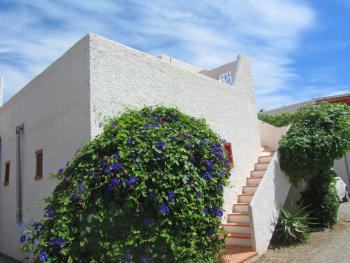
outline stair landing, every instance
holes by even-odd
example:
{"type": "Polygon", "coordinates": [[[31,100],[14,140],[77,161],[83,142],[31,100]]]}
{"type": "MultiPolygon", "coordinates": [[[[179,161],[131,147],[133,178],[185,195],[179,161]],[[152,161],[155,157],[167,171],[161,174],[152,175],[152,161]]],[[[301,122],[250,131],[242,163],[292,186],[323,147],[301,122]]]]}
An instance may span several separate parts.
{"type": "Polygon", "coordinates": [[[256,256],[257,254],[257,252],[252,250],[252,248],[248,247],[230,246],[226,246],[225,250],[223,251],[222,256],[221,258],[223,263],[237,262],[238,263],[244,262],[256,256]]]}

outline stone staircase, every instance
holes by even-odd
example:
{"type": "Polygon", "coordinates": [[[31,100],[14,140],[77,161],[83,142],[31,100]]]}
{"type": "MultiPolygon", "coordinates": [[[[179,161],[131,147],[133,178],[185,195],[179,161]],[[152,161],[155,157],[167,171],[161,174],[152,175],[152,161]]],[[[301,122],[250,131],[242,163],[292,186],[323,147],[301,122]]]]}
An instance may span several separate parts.
{"type": "Polygon", "coordinates": [[[265,172],[273,156],[274,152],[270,150],[266,147],[262,147],[260,156],[258,157],[258,161],[255,165],[255,169],[251,171],[250,175],[246,180],[246,184],[242,188],[242,192],[238,197],[237,203],[234,204],[232,213],[228,213],[227,223],[221,224],[227,234],[226,241],[225,239],[226,247],[223,256],[224,262],[243,262],[248,259],[257,255],[257,253],[252,249],[251,229],[248,211],[249,204],[252,199],[257,188],[264,175],[265,172]]]}

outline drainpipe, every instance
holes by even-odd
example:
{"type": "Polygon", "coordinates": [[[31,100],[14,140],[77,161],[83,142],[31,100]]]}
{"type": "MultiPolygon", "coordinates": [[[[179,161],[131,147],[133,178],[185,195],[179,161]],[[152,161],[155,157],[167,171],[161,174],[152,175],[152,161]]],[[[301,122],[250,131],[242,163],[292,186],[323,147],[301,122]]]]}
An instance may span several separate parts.
{"type": "Polygon", "coordinates": [[[23,124],[17,126],[16,129],[16,204],[17,202],[16,219],[17,225],[23,230],[29,229],[28,228],[28,227],[23,221],[22,200],[22,184],[21,163],[21,135],[24,131],[24,124],[22,123],[23,124]]]}

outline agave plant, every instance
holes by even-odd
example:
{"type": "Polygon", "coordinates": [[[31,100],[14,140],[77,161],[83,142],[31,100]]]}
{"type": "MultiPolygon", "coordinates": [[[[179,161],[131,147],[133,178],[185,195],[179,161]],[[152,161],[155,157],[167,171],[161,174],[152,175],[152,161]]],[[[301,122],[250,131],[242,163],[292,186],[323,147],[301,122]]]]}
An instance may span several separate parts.
{"type": "Polygon", "coordinates": [[[311,212],[307,211],[306,207],[298,206],[290,206],[283,208],[281,208],[281,212],[280,221],[276,229],[277,239],[282,242],[290,244],[299,243],[303,243],[307,241],[310,235],[310,227],[313,223],[313,218],[310,216],[311,212]]]}

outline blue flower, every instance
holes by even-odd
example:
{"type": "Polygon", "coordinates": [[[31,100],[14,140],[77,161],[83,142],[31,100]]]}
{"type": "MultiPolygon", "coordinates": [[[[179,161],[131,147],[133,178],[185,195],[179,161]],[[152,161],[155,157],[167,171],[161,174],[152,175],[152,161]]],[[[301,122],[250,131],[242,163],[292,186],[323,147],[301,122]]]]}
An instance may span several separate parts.
{"type": "Polygon", "coordinates": [[[83,183],[81,183],[78,188],[78,190],[81,194],[84,190],[84,188],[85,188],[83,183]]]}
{"type": "Polygon", "coordinates": [[[127,143],[131,145],[132,144],[134,143],[134,140],[130,138],[128,138],[127,143]]]}
{"type": "Polygon", "coordinates": [[[193,143],[191,142],[189,142],[188,145],[191,149],[193,147],[193,143]]]}
{"type": "Polygon", "coordinates": [[[78,200],[78,198],[77,194],[73,194],[71,197],[71,201],[74,202],[78,200]]]}
{"type": "Polygon", "coordinates": [[[209,237],[213,235],[214,233],[214,229],[210,228],[207,230],[207,236],[209,236],[209,237]]]}
{"type": "Polygon", "coordinates": [[[177,139],[177,137],[175,136],[171,138],[172,141],[176,141],[177,139]]]}
{"type": "Polygon", "coordinates": [[[121,153],[117,152],[113,155],[114,157],[115,158],[117,159],[120,158],[120,154],[121,153]]]}
{"type": "Polygon", "coordinates": [[[111,172],[110,168],[105,168],[104,172],[107,174],[109,174],[111,172]]]}
{"type": "Polygon", "coordinates": [[[22,244],[26,242],[27,238],[27,236],[23,234],[23,235],[20,236],[20,244],[22,244]]]}
{"type": "Polygon", "coordinates": [[[225,175],[225,172],[221,171],[220,174],[221,177],[225,175]]]}
{"type": "Polygon", "coordinates": [[[112,140],[117,140],[118,138],[118,136],[114,136],[113,135],[112,140]]]}
{"type": "Polygon", "coordinates": [[[223,212],[217,207],[215,207],[214,206],[213,211],[218,217],[222,217],[223,216],[223,212]]]}
{"type": "Polygon", "coordinates": [[[143,224],[148,227],[149,226],[153,225],[154,223],[155,225],[155,219],[151,218],[146,218],[143,220],[143,224]]]}
{"type": "Polygon", "coordinates": [[[158,116],[157,115],[156,120],[157,122],[162,123],[163,120],[162,117],[158,116]]]}
{"type": "Polygon", "coordinates": [[[111,185],[114,187],[119,183],[119,179],[117,178],[113,178],[111,181],[111,185]]]}
{"type": "Polygon", "coordinates": [[[153,122],[149,124],[153,127],[158,127],[158,123],[157,122],[153,122]]]}
{"type": "Polygon", "coordinates": [[[124,255],[124,259],[126,262],[130,262],[132,259],[133,258],[131,254],[127,253],[129,254],[124,255]]]}
{"type": "Polygon", "coordinates": [[[117,171],[117,172],[122,171],[124,167],[123,164],[119,163],[113,163],[112,166],[112,170],[117,171]]]}
{"type": "Polygon", "coordinates": [[[206,160],[205,163],[208,169],[211,170],[212,170],[213,166],[212,161],[208,160],[206,160]]]}
{"type": "Polygon", "coordinates": [[[55,211],[53,210],[48,210],[45,212],[45,216],[49,218],[50,218],[54,217],[55,213],[55,211]]]}
{"type": "Polygon", "coordinates": [[[59,249],[61,249],[63,246],[65,242],[65,240],[59,237],[55,237],[57,238],[52,239],[51,244],[52,244],[54,248],[59,249]]]}
{"type": "Polygon", "coordinates": [[[62,174],[64,173],[64,169],[62,168],[60,168],[57,173],[61,175],[62,174]]]}
{"type": "Polygon", "coordinates": [[[107,161],[105,160],[101,162],[101,167],[103,168],[107,166],[107,161]]]}
{"type": "Polygon", "coordinates": [[[209,209],[207,208],[204,209],[204,214],[207,216],[209,213],[209,209]]]}
{"type": "Polygon", "coordinates": [[[205,145],[205,140],[200,140],[199,144],[202,146],[205,145]]]}
{"type": "Polygon", "coordinates": [[[33,227],[35,231],[36,229],[36,231],[41,229],[42,225],[42,223],[38,222],[34,223],[33,223],[32,227],[33,227]]]}
{"type": "Polygon", "coordinates": [[[225,162],[226,167],[229,168],[230,168],[230,160],[228,159],[226,159],[225,162]]]}
{"type": "Polygon", "coordinates": [[[175,198],[175,192],[171,191],[170,192],[169,190],[168,195],[167,197],[169,202],[172,202],[175,198]]]}
{"type": "Polygon", "coordinates": [[[146,124],[143,126],[145,127],[143,128],[147,130],[150,126],[150,124],[146,124]]]}
{"type": "Polygon", "coordinates": [[[136,153],[134,151],[130,153],[129,156],[130,157],[132,158],[136,157],[136,153]]]}
{"type": "Polygon", "coordinates": [[[117,121],[113,121],[112,124],[112,126],[115,126],[119,123],[117,121]]]}
{"type": "Polygon", "coordinates": [[[223,191],[223,186],[221,185],[219,185],[218,188],[219,191],[223,191]]]}
{"type": "Polygon", "coordinates": [[[207,172],[203,173],[203,178],[208,180],[212,179],[213,175],[211,173],[207,172]]]}
{"type": "Polygon", "coordinates": [[[39,260],[42,262],[46,261],[48,258],[48,254],[45,252],[41,252],[39,255],[39,260]]]}
{"type": "Polygon", "coordinates": [[[183,136],[186,138],[189,138],[191,136],[186,132],[184,134],[183,132],[183,136]]]}
{"type": "Polygon", "coordinates": [[[165,204],[161,204],[159,207],[159,212],[162,214],[166,214],[170,212],[168,211],[170,211],[168,206],[165,204]]]}
{"type": "Polygon", "coordinates": [[[125,187],[129,187],[132,186],[135,182],[136,184],[137,179],[138,178],[134,175],[132,175],[125,184],[127,186],[125,187]]]}
{"type": "Polygon", "coordinates": [[[156,143],[156,147],[159,149],[163,149],[165,145],[165,143],[161,141],[160,141],[156,143]]]}

